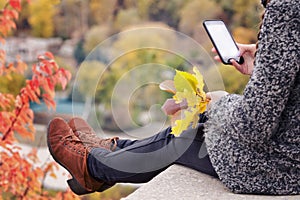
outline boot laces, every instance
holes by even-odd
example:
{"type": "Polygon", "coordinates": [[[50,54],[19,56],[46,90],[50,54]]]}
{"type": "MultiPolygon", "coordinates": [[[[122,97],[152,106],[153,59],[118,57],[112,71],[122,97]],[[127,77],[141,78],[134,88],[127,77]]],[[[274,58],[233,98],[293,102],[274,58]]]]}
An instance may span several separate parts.
{"type": "Polygon", "coordinates": [[[84,155],[86,150],[88,150],[88,148],[84,145],[83,145],[82,141],[81,141],[74,135],[68,135],[64,137],[63,136],[61,140],[63,141],[64,146],[65,146],[71,150],[74,150],[72,151],[79,153],[77,154],[81,154],[84,155]]]}
{"type": "Polygon", "coordinates": [[[102,144],[104,146],[109,149],[113,151],[117,148],[117,140],[120,138],[118,137],[114,137],[112,138],[104,139],[100,141],[100,145],[102,144]]]}
{"type": "Polygon", "coordinates": [[[113,151],[116,149],[117,145],[117,140],[120,138],[116,137],[105,139],[99,138],[96,134],[92,133],[87,133],[79,131],[76,131],[76,135],[78,135],[78,137],[82,142],[85,145],[83,146],[94,147],[98,147],[107,149],[113,151]]]}

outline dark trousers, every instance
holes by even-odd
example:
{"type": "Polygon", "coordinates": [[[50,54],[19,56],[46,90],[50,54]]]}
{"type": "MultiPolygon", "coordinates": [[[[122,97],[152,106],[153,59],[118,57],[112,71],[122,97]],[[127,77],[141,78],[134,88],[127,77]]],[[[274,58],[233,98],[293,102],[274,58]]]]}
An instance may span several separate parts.
{"type": "Polygon", "coordinates": [[[213,168],[206,150],[203,133],[203,123],[199,123],[196,129],[191,128],[184,132],[178,137],[170,134],[171,128],[168,128],[153,136],[142,140],[117,140],[117,150],[113,152],[100,148],[93,148],[88,157],[88,169],[91,176],[100,181],[103,181],[109,184],[121,183],[144,183],[148,181],[171,165],[174,164],[179,164],[199,171],[210,175],[218,178],[218,176],[213,168]]]}

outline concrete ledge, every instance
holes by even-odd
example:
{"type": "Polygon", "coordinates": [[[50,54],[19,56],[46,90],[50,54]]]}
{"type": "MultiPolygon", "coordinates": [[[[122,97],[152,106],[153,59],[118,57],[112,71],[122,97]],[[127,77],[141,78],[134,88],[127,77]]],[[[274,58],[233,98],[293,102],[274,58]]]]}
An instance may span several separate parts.
{"type": "Polygon", "coordinates": [[[276,196],[254,195],[245,195],[235,194],[226,189],[223,185],[219,180],[185,167],[177,165],[173,165],[147,183],[142,186],[133,193],[127,197],[122,200],[139,200],[143,199],[148,200],[174,200],[178,199],[195,200],[236,200],[295,200],[300,200],[300,195],[294,196],[276,196]]]}

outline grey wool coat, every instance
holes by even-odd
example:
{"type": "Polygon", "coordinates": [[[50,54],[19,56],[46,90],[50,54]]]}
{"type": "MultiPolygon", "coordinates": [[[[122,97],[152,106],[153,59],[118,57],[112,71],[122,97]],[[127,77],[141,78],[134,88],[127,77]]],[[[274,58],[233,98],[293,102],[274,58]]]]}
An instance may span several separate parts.
{"type": "Polygon", "coordinates": [[[243,95],[226,95],[214,104],[208,112],[209,119],[205,124],[205,134],[208,153],[212,163],[221,180],[232,192],[239,193],[280,194],[300,194],[300,76],[299,72],[300,64],[300,34],[300,0],[272,0],[267,6],[259,39],[259,43],[256,56],[255,68],[245,89],[243,95]]]}

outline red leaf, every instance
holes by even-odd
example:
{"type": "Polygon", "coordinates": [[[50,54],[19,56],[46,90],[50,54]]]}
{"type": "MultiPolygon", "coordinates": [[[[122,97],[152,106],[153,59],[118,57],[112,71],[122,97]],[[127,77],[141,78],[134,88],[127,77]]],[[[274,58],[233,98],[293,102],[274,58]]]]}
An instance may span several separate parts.
{"type": "Polygon", "coordinates": [[[64,77],[60,77],[59,80],[61,84],[63,90],[65,90],[66,86],[68,82],[66,78],[64,77]]]}
{"type": "Polygon", "coordinates": [[[54,57],[52,53],[51,52],[47,52],[46,51],[45,56],[51,59],[54,59],[54,57]]]}
{"type": "Polygon", "coordinates": [[[45,79],[47,80],[48,86],[50,90],[54,90],[54,85],[51,79],[49,78],[45,79]]]}
{"type": "Polygon", "coordinates": [[[45,103],[48,109],[53,108],[54,111],[56,108],[56,104],[54,100],[52,99],[54,98],[49,95],[51,94],[46,93],[44,94],[43,95],[43,100],[45,103]]]}
{"type": "Polygon", "coordinates": [[[54,111],[56,108],[56,104],[54,100],[53,99],[49,99],[45,98],[43,99],[48,109],[51,109],[51,107],[54,111]]]}
{"type": "Polygon", "coordinates": [[[49,65],[45,65],[44,67],[45,71],[48,75],[51,75],[52,73],[51,67],[49,65]]]}
{"type": "Polygon", "coordinates": [[[65,74],[69,82],[71,79],[72,75],[70,71],[65,71],[65,74]]]}
{"type": "Polygon", "coordinates": [[[10,13],[12,18],[17,19],[19,18],[19,13],[17,11],[13,10],[12,9],[11,13],[10,13]]]}
{"type": "Polygon", "coordinates": [[[27,138],[33,141],[34,139],[34,134],[26,129],[24,126],[19,126],[17,125],[13,127],[13,130],[19,133],[19,135],[23,137],[23,138],[27,138]]]}
{"type": "Polygon", "coordinates": [[[10,0],[9,2],[11,6],[15,9],[19,11],[21,10],[21,0],[10,0]]]}

